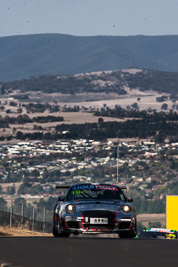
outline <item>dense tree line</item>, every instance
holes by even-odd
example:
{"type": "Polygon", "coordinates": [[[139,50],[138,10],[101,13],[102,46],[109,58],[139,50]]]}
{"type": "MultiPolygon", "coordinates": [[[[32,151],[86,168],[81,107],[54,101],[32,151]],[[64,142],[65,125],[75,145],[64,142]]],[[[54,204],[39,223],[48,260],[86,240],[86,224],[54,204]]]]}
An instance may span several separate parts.
{"type": "Polygon", "coordinates": [[[145,70],[142,72],[137,72],[135,75],[128,73],[125,78],[129,87],[135,89],[133,88],[138,88],[142,91],[151,90],[156,91],[160,93],[168,93],[177,95],[178,89],[178,85],[177,87],[178,81],[178,76],[176,72],[152,71],[154,70],[145,70]]]}
{"type": "Polygon", "coordinates": [[[22,107],[25,107],[27,111],[27,113],[42,113],[46,111],[47,110],[49,110],[50,113],[55,112],[59,112],[60,110],[60,106],[58,105],[52,105],[48,103],[42,104],[44,103],[31,103],[31,102],[27,104],[22,104],[22,107]]]}
{"type": "Polygon", "coordinates": [[[37,122],[40,123],[57,122],[64,121],[64,118],[60,116],[53,116],[47,115],[49,116],[39,116],[31,118],[26,114],[24,114],[16,117],[12,117],[6,116],[4,118],[0,116],[0,128],[8,128],[9,126],[9,124],[21,124],[37,122]]]}
{"type": "Polygon", "coordinates": [[[64,118],[59,116],[58,117],[47,115],[49,116],[40,116],[34,117],[32,118],[33,122],[43,123],[52,122],[57,122],[64,121],[64,118]]]}
{"type": "Polygon", "coordinates": [[[80,110],[80,106],[68,107],[64,105],[62,108],[61,106],[56,104],[54,105],[52,105],[48,103],[43,104],[41,103],[30,103],[28,104],[22,104],[22,106],[26,108],[28,114],[29,113],[34,113],[39,112],[37,113],[42,113],[47,110],[51,113],[58,112],[60,112],[62,110],[64,112],[79,112],[80,110]]]}
{"type": "Polygon", "coordinates": [[[128,110],[124,109],[119,106],[118,106],[114,109],[107,108],[107,110],[100,111],[96,111],[94,114],[94,115],[99,116],[109,117],[120,118],[140,118],[144,119],[148,121],[154,121],[152,122],[161,121],[178,121],[178,113],[176,112],[171,111],[167,112],[155,112],[157,111],[148,112],[144,110],[142,111],[134,110],[136,109],[128,110]]]}
{"type": "Polygon", "coordinates": [[[1,83],[1,92],[2,94],[14,92],[12,91],[18,89],[23,93],[27,93],[30,91],[39,91],[47,93],[54,93],[56,92],[64,94],[72,94],[87,93],[92,92],[99,93],[104,92],[108,93],[127,94],[123,87],[126,85],[132,89],[137,88],[142,91],[151,90],[156,91],[160,93],[170,93],[175,101],[177,97],[178,86],[177,88],[178,81],[178,77],[177,73],[173,72],[167,72],[151,70],[145,70],[132,74],[128,72],[116,71],[109,73],[102,72],[104,73],[90,75],[68,76],[47,75],[43,75],[36,77],[31,78],[18,81],[6,82],[1,83]]]}
{"type": "Polygon", "coordinates": [[[26,108],[27,112],[33,112],[31,113],[39,112],[43,112],[48,108],[49,108],[50,105],[48,104],[34,103],[31,103],[27,104],[23,104],[22,106],[26,108]]]}
{"type": "MultiPolygon", "coordinates": [[[[42,75],[44,76],[39,76],[37,77],[24,80],[10,82],[6,82],[1,84],[1,93],[5,93],[6,92],[10,93],[14,90],[18,88],[21,92],[21,93],[25,93],[31,91],[41,91],[47,93],[53,93],[58,92],[64,94],[76,94],[88,92],[96,92],[94,93],[108,92],[108,88],[110,92],[114,92],[120,94],[126,94],[126,92],[120,82],[120,80],[114,84],[110,86],[107,83],[105,86],[101,86],[98,82],[98,84],[93,83],[93,78],[84,75],[79,77],[75,76],[66,76],[46,75],[42,75]]],[[[95,76],[96,80],[100,79],[101,80],[105,80],[105,76],[104,73],[101,77],[101,75],[95,76]]]]}
{"type": "Polygon", "coordinates": [[[48,140],[55,140],[63,138],[70,139],[75,139],[86,138],[90,139],[101,140],[109,138],[151,138],[159,142],[163,142],[166,137],[171,137],[174,141],[178,140],[177,123],[166,122],[165,120],[155,120],[157,121],[143,119],[141,120],[137,120],[129,120],[122,122],[106,122],[96,123],[74,124],[69,125],[65,124],[57,125],[55,128],[56,132],[55,134],[49,133],[51,132],[45,133],[41,132],[29,133],[23,133],[19,131],[17,132],[16,137],[17,139],[24,140],[28,138],[32,140],[40,140],[44,139],[48,140]]]}

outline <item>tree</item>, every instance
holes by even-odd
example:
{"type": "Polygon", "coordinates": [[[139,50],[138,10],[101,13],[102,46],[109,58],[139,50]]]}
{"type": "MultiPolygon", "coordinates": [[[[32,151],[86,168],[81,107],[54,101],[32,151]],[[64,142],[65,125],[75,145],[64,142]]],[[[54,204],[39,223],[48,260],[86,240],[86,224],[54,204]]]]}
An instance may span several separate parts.
{"type": "Polygon", "coordinates": [[[31,187],[31,184],[29,183],[30,181],[28,177],[24,177],[24,178],[23,182],[24,186],[29,187],[31,187]]]}
{"type": "Polygon", "coordinates": [[[27,187],[23,184],[22,183],[18,190],[18,194],[22,195],[20,194],[26,194],[28,190],[27,191],[27,187]]]}
{"type": "Polygon", "coordinates": [[[10,187],[7,187],[7,194],[14,195],[15,193],[15,185],[14,185],[10,187]]]}
{"type": "Polygon", "coordinates": [[[47,168],[44,168],[43,172],[42,176],[43,174],[43,179],[46,181],[48,178],[49,174],[47,168]]]}
{"type": "Polygon", "coordinates": [[[171,159],[170,165],[170,169],[171,169],[175,170],[176,168],[176,163],[174,159],[171,159]]]}
{"type": "Polygon", "coordinates": [[[22,111],[22,108],[18,108],[17,111],[17,113],[22,113],[23,109],[22,111]]]}
{"type": "Polygon", "coordinates": [[[98,122],[99,124],[104,122],[103,118],[98,118],[98,122]]]}
{"type": "Polygon", "coordinates": [[[2,209],[6,208],[6,206],[7,202],[2,198],[0,198],[0,210],[4,210],[2,209]]]}
{"type": "Polygon", "coordinates": [[[41,199],[37,204],[37,208],[39,208],[40,209],[45,207],[46,209],[51,211],[56,203],[57,203],[57,199],[52,197],[49,198],[49,199],[45,201],[46,200],[41,199]]]}
{"type": "Polygon", "coordinates": [[[29,194],[33,194],[34,195],[38,194],[43,191],[43,187],[41,185],[38,185],[31,187],[29,191],[29,194]]]}
{"type": "Polygon", "coordinates": [[[14,202],[15,205],[21,205],[22,203],[26,205],[26,200],[24,198],[18,197],[20,198],[16,198],[14,202]]]}
{"type": "Polygon", "coordinates": [[[168,109],[168,105],[165,103],[163,103],[161,107],[162,110],[167,110],[168,109]]]}
{"type": "Polygon", "coordinates": [[[18,139],[23,140],[24,138],[24,136],[22,132],[20,131],[18,131],[16,135],[16,139],[18,139]]]}
{"type": "Polygon", "coordinates": [[[139,107],[137,103],[136,102],[132,104],[131,107],[136,110],[139,110],[139,107]]]}
{"type": "Polygon", "coordinates": [[[39,178],[40,174],[38,170],[33,170],[31,173],[32,176],[37,178],[38,176],[39,178]]]}
{"type": "Polygon", "coordinates": [[[11,182],[11,174],[9,169],[8,172],[6,182],[11,182]]]}

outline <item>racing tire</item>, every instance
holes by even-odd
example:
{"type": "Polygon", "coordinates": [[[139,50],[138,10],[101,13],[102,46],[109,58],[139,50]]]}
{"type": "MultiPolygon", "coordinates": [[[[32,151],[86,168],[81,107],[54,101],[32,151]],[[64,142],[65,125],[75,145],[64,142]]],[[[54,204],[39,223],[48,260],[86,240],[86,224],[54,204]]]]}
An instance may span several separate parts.
{"type": "Polygon", "coordinates": [[[53,236],[55,237],[59,237],[59,232],[56,226],[54,224],[53,229],[53,236]]]}
{"type": "Polygon", "coordinates": [[[69,237],[69,233],[65,233],[64,231],[64,233],[60,233],[56,225],[54,225],[53,228],[53,236],[56,237],[69,237]]]}
{"type": "Polygon", "coordinates": [[[137,235],[137,220],[135,223],[134,229],[132,231],[124,232],[119,233],[119,237],[122,238],[135,238],[137,235]]]}

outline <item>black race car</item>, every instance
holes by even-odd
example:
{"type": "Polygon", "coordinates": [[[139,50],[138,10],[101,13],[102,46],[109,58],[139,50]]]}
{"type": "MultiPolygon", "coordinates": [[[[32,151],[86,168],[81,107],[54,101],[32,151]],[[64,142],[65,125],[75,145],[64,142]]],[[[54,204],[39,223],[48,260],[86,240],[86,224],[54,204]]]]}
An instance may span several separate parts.
{"type": "Polygon", "coordinates": [[[132,203],[134,199],[126,197],[122,189],[126,189],[126,187],[121,187],[110,184],[100,184],[87,183],[83,184],[75,184],[71,186],[57,186],[57,188],[67,188],[69,189],[66,197],[59,197],[59,203],[55,205],[54,209],[53,224],[53,236],[58,237],[63,236],[68,238],[71,233],[76,234],[109,234],[118,233],[121,238],[132,238],[136,237],[137,231],[137,226],[135,208],[132,203]]]}

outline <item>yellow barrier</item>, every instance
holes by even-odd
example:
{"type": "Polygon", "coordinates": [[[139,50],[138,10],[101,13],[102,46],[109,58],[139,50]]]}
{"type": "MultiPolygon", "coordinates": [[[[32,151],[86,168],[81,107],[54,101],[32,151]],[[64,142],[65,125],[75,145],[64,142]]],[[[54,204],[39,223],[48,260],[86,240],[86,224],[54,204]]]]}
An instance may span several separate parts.
{"type": "Polygon", "coordinates": [[[167,195],[166,198],[166,228],[169,229],[177,230],[178,232],[178,195],[167,195]]]}

